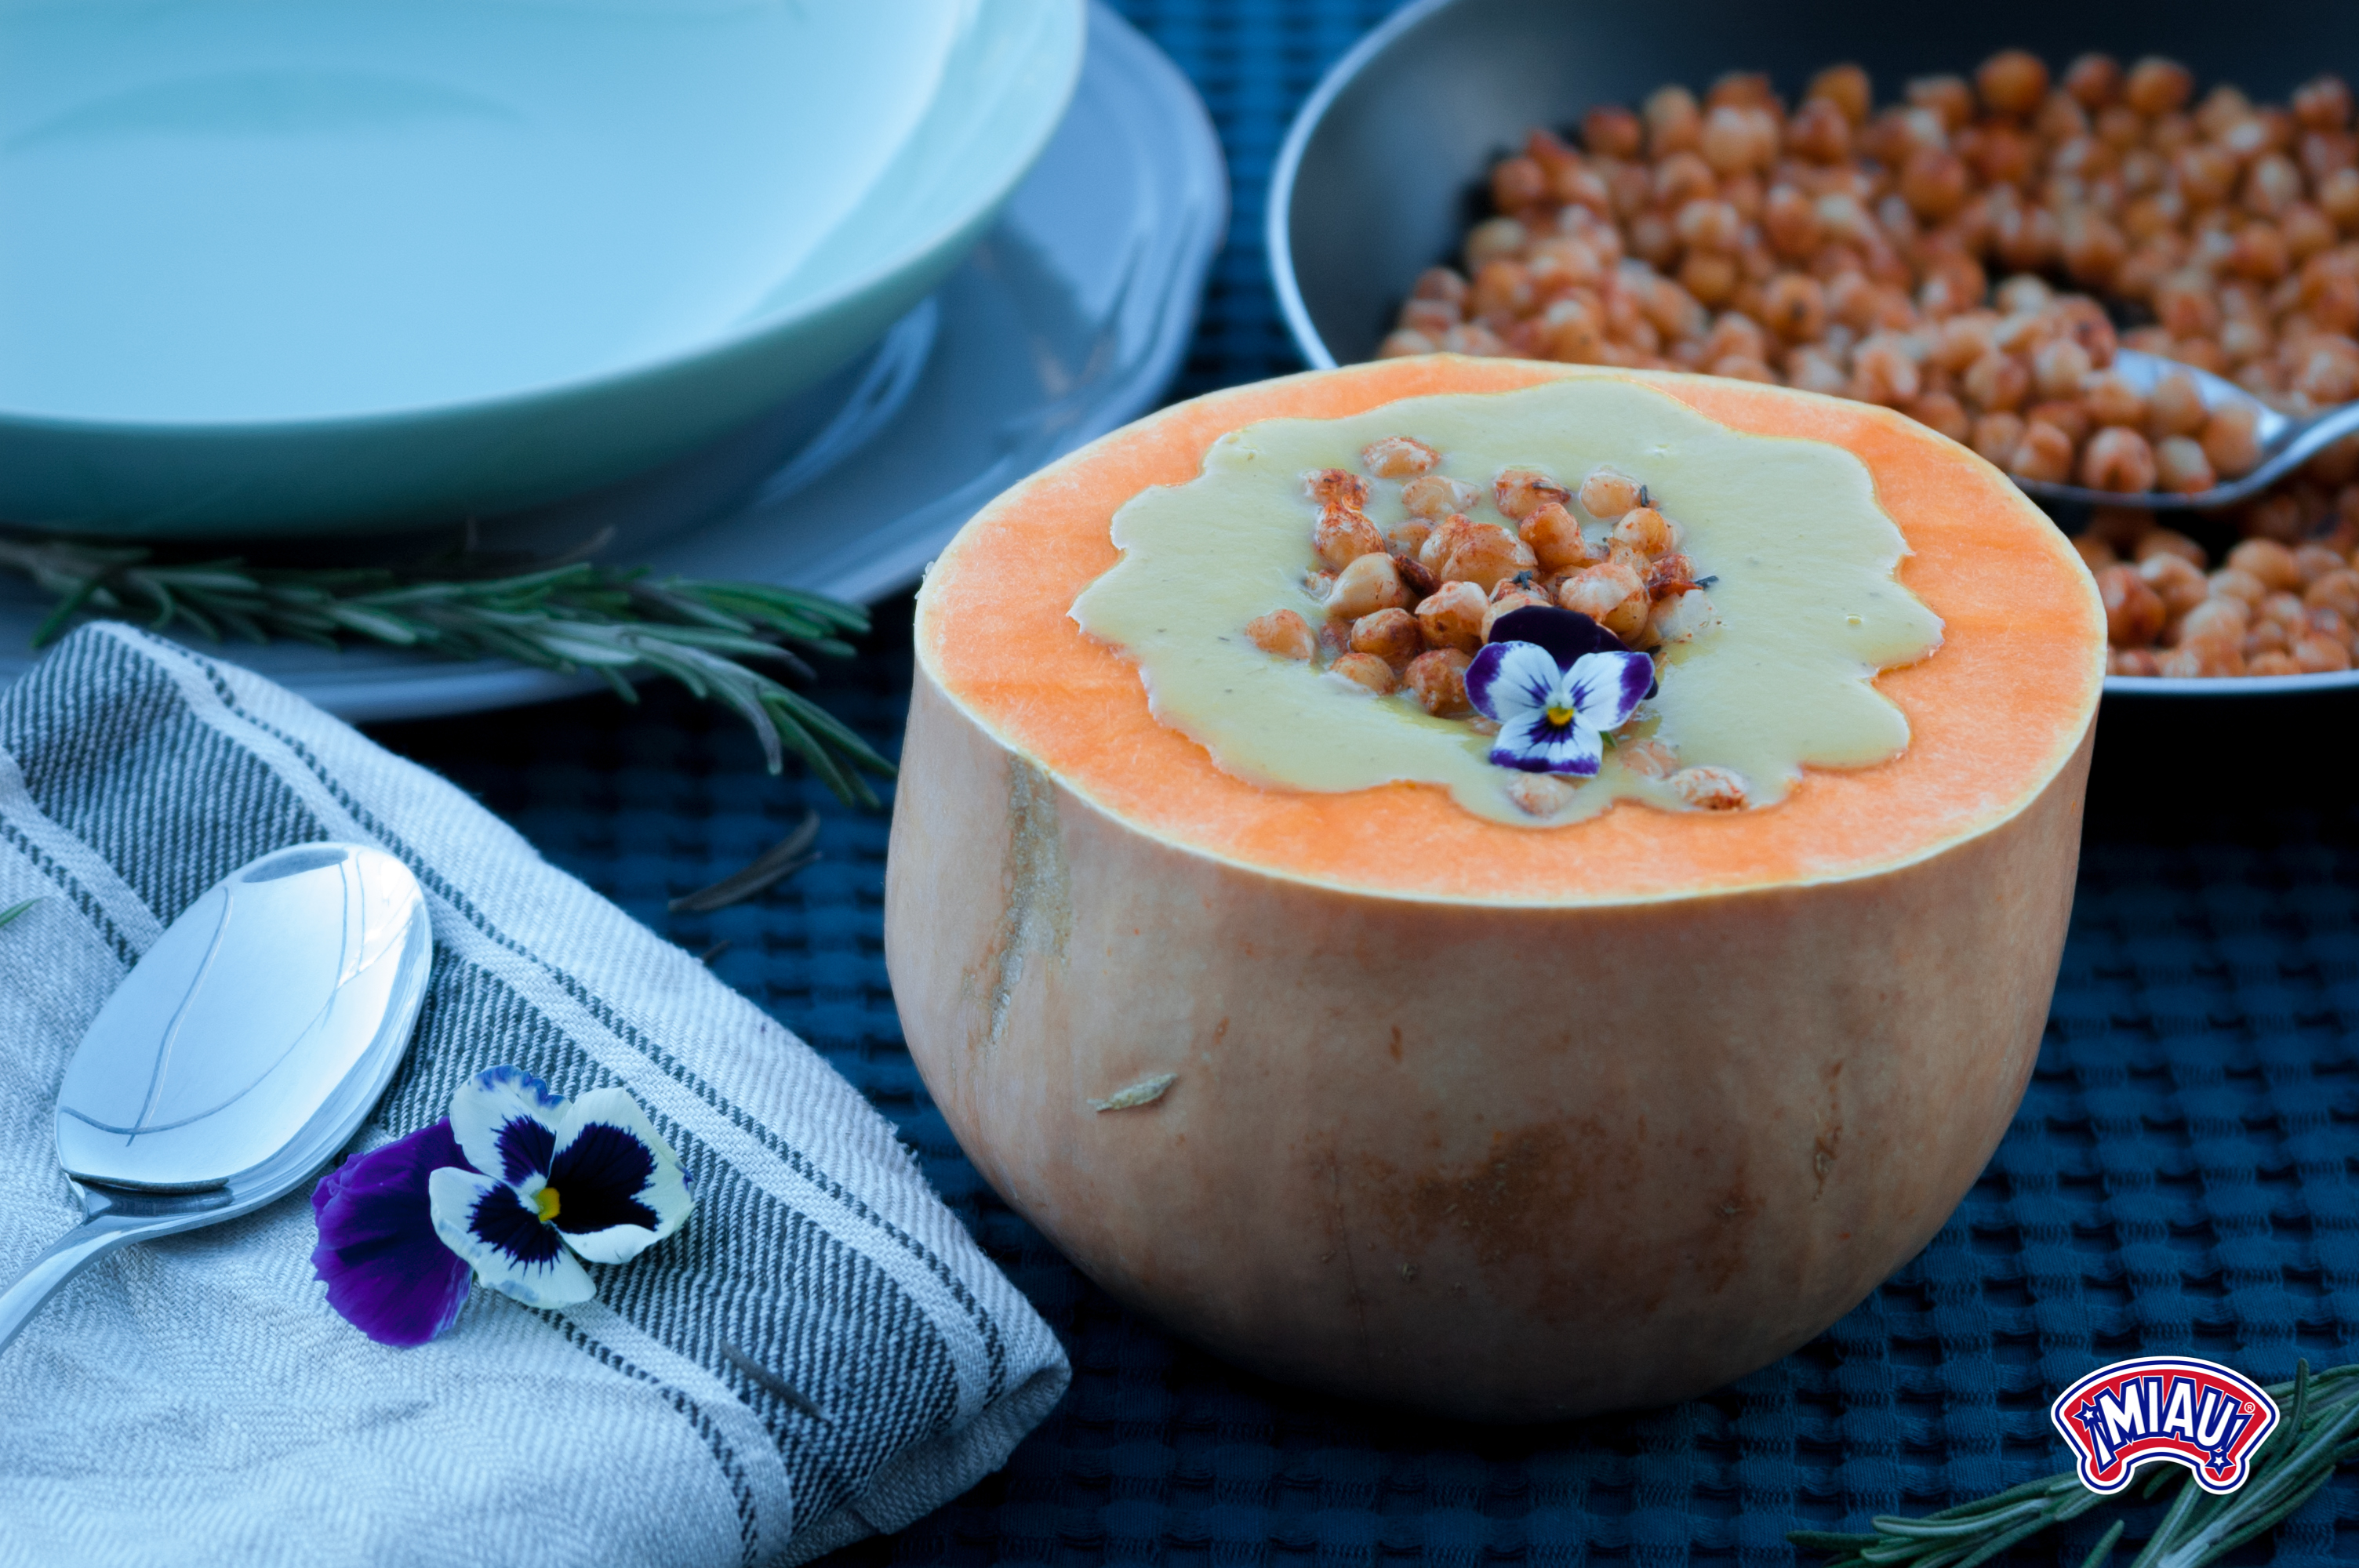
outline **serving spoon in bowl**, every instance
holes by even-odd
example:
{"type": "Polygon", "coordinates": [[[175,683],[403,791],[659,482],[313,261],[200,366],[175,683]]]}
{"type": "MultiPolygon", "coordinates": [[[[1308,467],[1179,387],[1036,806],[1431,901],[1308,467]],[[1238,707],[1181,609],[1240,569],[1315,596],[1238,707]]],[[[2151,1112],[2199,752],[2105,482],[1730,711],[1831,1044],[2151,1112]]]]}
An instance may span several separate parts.
{"type": "Polygon", "coordinates": [[[432,947],[426,906],[415,877],[394,857],[364,846],[314,842],[271,852],[230,873],[176,918],[99,1011],[66,1067],[54,1118],[58,1158],[82,1204],[85,1217],[0,1294],[0,1354],[46,1299],[82,1268],[123,1245],[237,1218],[296,1190],[359,1130],[403,1058],[424,996],[432,947]]]}
{"type": "Polygon", "coordinates": [[[2147,509],[2207,511],[2229,507],[2257,496],[2332,444],[2359,430],[2359,402],[2343,405],[2302,420],[2274,409],[2243,387],[2220,376],[2161,357],[2129,349],[2115,351],[2109,368],[2142,395],[2150,395],[2164,378],[2176,373],[2192,378],[2207,409],[2243,406],[2255,411],[2255,437],[2264,455],[2262,462],[2240,477],[2197,492],[2112,492],[2009,475],[2024,492],[2040,499],[2147,509]]]}

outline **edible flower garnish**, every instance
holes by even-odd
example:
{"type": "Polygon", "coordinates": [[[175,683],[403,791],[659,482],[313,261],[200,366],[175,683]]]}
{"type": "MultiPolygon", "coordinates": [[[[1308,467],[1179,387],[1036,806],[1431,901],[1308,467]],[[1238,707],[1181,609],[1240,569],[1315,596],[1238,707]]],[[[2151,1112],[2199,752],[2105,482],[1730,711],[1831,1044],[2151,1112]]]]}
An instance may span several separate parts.
{"type": "Polygon", "coordinates": [[[637,1102],[619,1087],[596,1090],[567,1102],[521,1069],[504,1066],[484,1072],[454,1093],[449,1119],[468,1165],[437,1169],[429,1180],[433,1226],[445,1245],[472,1265],[484,1283],[532,1307],[560,1306],[592,1299],[596,1289],[581,1262],[623,1263],[680,1227],[693,1205],[686,1174],[637,1102]]]}
{"type": "Polygon", "coordinates": [[[428,1179],[440,1168],[464,1164],[447,1117],[399,1140],[345,1162],[324,1175],[311,1195],[320,1238],[311,1258],[333,1309],[376,1342],[400,1347],[425,1344],[452,1325],[468,1293],[472,1274],[467,1262],[450,1250],[436,1234],[429,1200],[428,1179]]]}
{"type": "Polygon", "coordinates": [[[596,1289],[581,1262],[622,1263],[679,1228],[691,1208],[690,1178],[633,1097],[618,1087],[594,1091],[568,1102],[521,1069],[503,1065],[480,1074],[455,1091],[448,1118],[342,1164],[322,1178],[311,1197],[321,1238],[311,1257],[332,1307],[374,1340],[397,1347],[422,1345],[453,1325],[474,1278],[533,1307],[564,1305],[592,1299],[596,1289]]]}
{"type": "Polygon", "coordinates": [[[1594,776],[1602,765],[1604,732],[1623,725],[1653,687],[1655,666],[1647,655],[1628,651],[1619,640],[1584,614],[1537,605],[1514,611],[1494,622],[1490,641],[1475,656],[1465,674],[1467,699],[1479,712],[1502,725],[1488,757],[1493,764],[1528,772],[1594,776]]]}

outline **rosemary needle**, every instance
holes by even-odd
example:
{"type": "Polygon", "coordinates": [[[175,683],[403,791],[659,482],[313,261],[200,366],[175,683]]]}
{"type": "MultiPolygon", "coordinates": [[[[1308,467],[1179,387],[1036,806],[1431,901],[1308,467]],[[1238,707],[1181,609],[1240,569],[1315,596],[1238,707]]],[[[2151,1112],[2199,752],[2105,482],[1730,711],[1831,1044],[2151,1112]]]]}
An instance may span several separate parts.
{"type": "Polygon", "coordinates": [[[630,676],[662,675],[737,712],[754,731],[775,774],[791,752],[846,802],[873,806],[878,802],[864,775],[891,777],[894,766],[839,719],[757,665],[802,680],[812,676],[811,657],[851,658],[854,651],[845,638],[869,629],[864,610],[823,596],[757,583],[667,578],[573,559],[488,576],[462,558],[421,571],[249,566],[236,557],[189,563],[160,561],[147,548],[0,535],[0,565],[22,573],[56,601],[32,639],[43,646],[80,614],[136,620],[159,632],[185,626],[210,640],[295,640],[332,648],[357,640],[464,660],[496,657],[568,674],[594,673],[626,700],[636,700],[630,676]]]}
{"type": "Polygon", "coordinates": [[[820,856],[810,849],[820,832],[821,821],[818,812],[808,810],[797,827],[785,838],[735,873],[705,887],[669,901],[668,909],[673,913],[708,913],[750,898],[819,860],[820,856]]]}

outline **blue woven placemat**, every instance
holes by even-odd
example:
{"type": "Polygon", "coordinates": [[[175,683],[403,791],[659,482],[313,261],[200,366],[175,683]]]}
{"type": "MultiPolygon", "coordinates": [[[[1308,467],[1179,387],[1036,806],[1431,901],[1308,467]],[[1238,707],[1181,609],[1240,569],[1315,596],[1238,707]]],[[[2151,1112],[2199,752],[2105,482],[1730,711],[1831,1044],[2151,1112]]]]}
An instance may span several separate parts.
{"type": "MultiPolygon", "coordinates": [[[[957,1150],[904,1050],[883,966],[881,925],[886,818],[843,811],[807,779],[771,780],[731,719],[658,688],[636,709],[597,697],[527,711],[383,728],[386,741],[472,788],[557,861],[684,946],[714,954],[714,969],[808,1039],[900,1126],[936,1184],[1066,1341],[1077,1372],[1071,1395],[998,1476],[901,1535],[853,1548],[843,1562],[1325,1563],[1731,1560],[1793,1563],[1786,1530],[1861,1526],[1873,1512],[1929,1510],[2065,1466],[2045,1408],[2055,1390],[2104,1359],[2175,1350],[2208,1356],[2266,1379],[2354,1357],[2359,1329],[2359,1068],[2347,1020],[2359,1015],[2359,819],[2349,803],[2241,809],[2233,818],[2141,810],[2128,789],[2102,792],[2093,812],[2071,936],[2042,1056],[2024,1107],[1988,1172],[1928,1251],[1815,1344],[1715,1396],[1665,1411],[1539,1430],[1465,1429],[1299,1394],[1230,1369],[1114,1305],[997,1201],[957,1150]],[[730,872],[785,834],[808,803],[824,813],[823,860],[762,902],[706,915],[668,915],[665,900],[730,872]]],[[[1288,116],[1325,65],[1391,7],[1386,0],[1127,0],[1123,8],[1173,55],[1207,97],[1229,153],[1236,215],[1179,392],[1299,368],[1273,312],[1258,238],[1263,180],[1288,116]]],[[[872,655],[855,671],[828,671],[821,695],[881,746],[897,743],[909,678],[907,601],[882,610],[872,655]]],[[[2315,1562],[2355,1553],[2359,1478],[2346,1475],[2244,1561],[2315,1562]]],[[[2094,1527],[2027,1556],[2077,1562],[2094,1527]]]]}

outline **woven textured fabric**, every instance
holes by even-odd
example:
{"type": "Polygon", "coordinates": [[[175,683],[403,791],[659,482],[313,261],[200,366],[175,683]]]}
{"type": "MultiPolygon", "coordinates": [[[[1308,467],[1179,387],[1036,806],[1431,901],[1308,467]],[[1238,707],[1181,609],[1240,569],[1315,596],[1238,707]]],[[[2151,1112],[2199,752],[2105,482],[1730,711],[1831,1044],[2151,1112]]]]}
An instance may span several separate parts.
{"type": "MultiPolygon", "coordinates": [[[[263,852],[321,840],[373,844],[406,866],[425,893],[436,953],[414,1039],[362,1137],[376,1143],[433,1123],[474,1073],[506,1061],[571,1098],[599,1089],[629,1095],[695,1183],[695,1216],[679,1236],[596,1281],[596,1298],[531,1312],[478,1287],[448,1339],[393,1354],[328,1313],[313,1279],[314,1212],[293,1195],[227,1225],[123,1249],[64,1285],[0,1360],[0,1564],[575,1564],[599,1551],[675,1568],[745,1568],[802,1562],[872,1531],[905,1526],[992,1470],[1067,1387],[1067,1366],[1049,1330],[919,1180],[891,1126],[778,1026],[673,947],[564,877],[460,793],[270,684],[135,629],[109,624],[79,630],[0,697],[0,906],[38,899],[0,944],[0,1280],[12,1281],[81,1217],[48,1137],[68,1054],[123,975],[204,890],[263,852]]],[[[169,1108],[215,1103],[167,1045],[149,1092],[168,1136],[169,1108]]],[[[243,895],[218,908],[231,940],[255,917],[243,895]]]]}
{"type": "MultiPolygon", "coordinates": [[[[999,1475],[897,1536],[853,1547],[841,1562],[1294,1563],[1797,1562],[1785,1530],[1861,1527],[1874,1512],[1930,1510],[2066,1466],[2070,1456],[2047,1422],[2048,1399],[2098,1361],[2188,1350],[2269,1380],[2359,1354],[2359,819],[2348,802],[2222,816],[2193,802],[2147,813],[2129,783],[2148,753],[2106,752],[2052,1023],[2026,1103],[1987,1173],[1930,1249],[1816,1343],[1723,1392],[1669,1410],[1527,1431],[1460,1428],[1299,1393],[1238,1373],[1111,1303],[997,1201],[957,1151],[903,1049],[881,956],[885,818],[840,809],[810,780],[771,781],[729,717],[656,689],[637,710],[596,698],[517,714],[386,728],[385,740],[466,784],[555,860],[683,946],[714,955],[714,970],[815,1045],[899,1126],[946,1198],[1067,1344],[1073,1390],[999,1475]],[[762,902],[706,915],[667,915],[664,900],[731,871],[786,833],[808,803],[824,813],[823,860],[762,902]]],[[[1235,213],[1180,394],[1299,368],[1273,311],[1259,237],[1266,172],[1295,105],[1329,62],[1391,7],[1380,0],[1127,0],[1124,6],[1204,92],[1229,153],[1235,213]]],[[[825,674],[821,695],[880,744],[897,741],[908,683],[907,601],[885,607],[865,664],[825,674]]],[[[2319,1563],[2359,1549],[2359,1474],[2346,1473],[2277,1533],[2275,1562],[2319,1563]]],[[[2099,1510],[2057,1542],[2019,1551],[2018,1560],[2078,1562],[2111,1510],[2099,1510]]]]}

